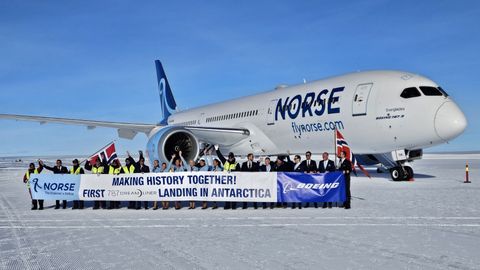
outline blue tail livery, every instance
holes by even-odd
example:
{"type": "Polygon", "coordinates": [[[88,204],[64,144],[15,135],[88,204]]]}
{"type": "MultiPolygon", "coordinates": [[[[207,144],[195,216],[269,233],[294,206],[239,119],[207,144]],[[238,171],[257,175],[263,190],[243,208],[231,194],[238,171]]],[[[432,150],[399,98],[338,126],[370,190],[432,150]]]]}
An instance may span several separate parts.
{"type": "Polygon", "coordinates": [[[156,69],[157,75],[157,79],[161,108],[162,117],[160,123],[161,124],[166,124],[169,116],[175,113],[177,106],[174,98],[163,67],[159,60],[155,60],[156,69]]]}

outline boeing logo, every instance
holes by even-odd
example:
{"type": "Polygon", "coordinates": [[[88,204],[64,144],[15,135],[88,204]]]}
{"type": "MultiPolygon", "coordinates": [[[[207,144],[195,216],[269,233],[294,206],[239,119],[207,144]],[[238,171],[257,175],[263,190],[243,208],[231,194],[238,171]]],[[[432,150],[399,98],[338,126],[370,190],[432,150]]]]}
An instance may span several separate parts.
{"type": "Polygon", "coordinates": [[[315,183],[300,183],[296,184],[296,186],[290,182],[285,185],[283,189],[283,193],[285,194],[291,191],[300,190],[316,190],[320,191],[321,194],[326,194],[326,190],[334,189],[338,188],[340,184],[338,182],[330,183],[326,183],[318,184],[320,183],[313,184],[315,183]]]}
{"type": "Polygon", "coordinates": [[[334,103],[337,103],[339,99],[339,93],[344,91],[344,87],[338,87],[331,90],[325,89],[316,94],[315,92],[309,92],[303,96],[299,94],[294,96],[293,98],[287,97],[284,101],[281,97],[277,103],[275,113],[275,121],[278,121],[279,115],[284,121],[287,117],[291,119],[296,119],[300,114],[301,117],[312,116],[322,116],[325,112],[328,114],[335,114],[340,113],[340,108],[334,103]],[[328,95],[328,103],[326,98],[328,95]]]}

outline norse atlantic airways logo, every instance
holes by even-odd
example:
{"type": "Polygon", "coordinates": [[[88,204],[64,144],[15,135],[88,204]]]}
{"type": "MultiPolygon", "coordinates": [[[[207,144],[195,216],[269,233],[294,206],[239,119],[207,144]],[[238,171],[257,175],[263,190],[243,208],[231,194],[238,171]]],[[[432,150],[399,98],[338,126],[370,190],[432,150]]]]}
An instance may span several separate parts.
{"type": "Polygon", "coordinates": [[[171,91],[167,85],[165,78],[163,78],[159,81],[158,85],[159,89],[159,93],[162,99],[162,109],[164,113],[172,114],[175,112],[176,108],[176,104],[172,94],[171,91]]]}
{"type": "Polygon", "coordinates": [[[292,97],[280,98],[277,103],[275,111],[275,122],[280,119],[285,120],[286,118],[295,119],[300,116],[304,118],[308,116],[321,116],[325,114],[336,114],[340,113],[340,108],[338,102],[340,98],[340,93],[343,92],[345,87],[336,87],[331,90],[325,89],[317,93],[312,91],[304,95],[298,94],[292,97]]]}
{"type": "Polygon", "coordinates": [[[34,178],[31,182],[33,184],[33,188],[35,193],[39,192],[39,190],[43,190],[46,192],[52,191],[73,192],[75,189],[75,183],[67,183],[47,182],[43,183],[43,188],[38,182],[38,178],[34,178]]]}
{"type": "Polygon", "coordinates": [[[35,193],[36,192],[38,192],[37,189],[38,187],[38,189],[42,189],[40,185],[38,183],[38,178],[34,178],[31,182],[33,183],[35,193]]]}

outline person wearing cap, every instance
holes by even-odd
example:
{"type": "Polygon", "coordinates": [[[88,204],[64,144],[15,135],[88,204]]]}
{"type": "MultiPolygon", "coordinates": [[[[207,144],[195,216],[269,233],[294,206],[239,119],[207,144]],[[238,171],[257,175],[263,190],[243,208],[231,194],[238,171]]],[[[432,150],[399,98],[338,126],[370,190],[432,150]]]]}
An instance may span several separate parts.
{"type": "Polygon", "coordinates": [[[43,204],[44,200],[34,200],[32,197],[31,186],[30,182],[31,174],[39,174],[43,171],[43,166],[42,166],[39,161],[38,166],[38,168],[35,168],[35,164],[34,163],[30,163],[27,172],[24,174],[23,181],[25,183],[28,190],[31,198],[32,200],[32,206],[31,210],[43,210],[43,204]]]}
{"type": "MultiPolygon", "coordinates": [[[[278,155],[275,164],[275,171],[282,172],[292,172],[294,168],[294,164],[290,159],[289,155],[278,155]]],[[[277,202],[277,207],[281,207],[285,208],[287,207],[287,203],[281,203],[277,202]]]]}
{"type": "MultiPolygon", "coordinates": [[[[69,171],[70,174],[78,175],[83,174],[85,173],[83,168],[79,165],[79,163],[78,159],[74,159],[72,162],[72,166],[69,171]]],[[[74,200],[72,209],[83,209],[84,207],[84,201],[80,200],[74,200]]]]}
{"type": "MultiPolygon", "coordinates": [[[[99,157],[96,158],[95,163],[93,166],[89,163],[91,162],[87,160],[85,166],[84,165],[85,170],[91,171],[93,175],[94,174],[100,175],[101,174],[106,174],[107,172],[105,168],[108,166],[107,163],[105,155],[102,153],[101,155],[102,159],[99,157]]],[[[95,200],[93,210],[96,210],[100,208],[100,205],[104,210],[106,207],[106,203],[105,201],[101,201],[95,200]]]]}
{"type": "MultiPolygon", "coordinates": [[[[265,163],[259,167],[259,171],[262,172],[271,172],[275,171],[275,170],[274,166],[272,166],[270,157],[266,157],[263,162],[265,163]]],[[[270,208],[273,209],[275,204],[276,203],[271,202],[270,204],[270,208]]],[[[267,204],[265,201],[262,206],[263,206],[263,209],[265,209],[267,208],[267,204]]]]}
{"type": "MultiPolygon", "coordinates": [[[[62,161],[59,159],[57,159],[56,162],[56,166],[52,167],[50,167],[44,164],[43,161],[39,161],[42,166],[46,169],[51,171],[55,174],[68,174],[69,171],[68,171],[67,167],[66,167],[62,165],[62,161]]],[[[65,209],[66,209],[67,205],[67,201],[66,200],[62,200],[62,208],[65,209]]],[[[56,200],[56,204],[55,209],[59,209],[60,207],[60,200],[56,200]]]]}
{"type": "MultiPolygon", "coordinates": [[[[135,161],[128,151],[127,152],[127,157],[125,160],[125,166],[122,167],[121,173],[124,174],[131,174],[135,173],[136,167],[136,163],[135,161]]],[[[129,201],[128,208],[129,209],[137,209],[136,205],[137,205],[136,201],[129,201]]],[[[143,153],[140,152],[142,151],[139,151],[140,157],[143,157],[143,153]]]]}
{"type": "MultiPolygon", "coordinates": [[[[247,161],[243,162],[241,167],[241,171],[244,172],[257,172],[259,171],[259,167],[258,163],[254,161],[254,157],[253,153],[249,153],[247,156],[247,161]]],[[[248,202],[243,202],[243,206],[242,207],[243,209],[247,209],[248,207],[248,202]]],[[[254,209],[256,209],[258,208],[257,202],[255,202],[253,203],[254,209]]]]}
{"type": "MultiPolygon", "coordinates": [[[[145,160],[142,154],[141,154],[139,160],[135,169],[135,173],[149,173],[150,171],[150,170],[149,166],[145,165],[145,160]]],[[[143,203],[145,211],[146,210],[149,208],[149,203],[148,201],[144,201],[143,203]]],[[[135,209],[140,209],[141,207],[141,203],[139,200],[137,203],[137,208],[135,209]]],[[[139,152],[141,153],[141,151],[139,152]]]]}
{"type": "MultiPolygon", "coordinates": [[[[236,162],[235,156],[233,152],[228,153],[228,159],[225,159],[225,158],[220,151],[218,145],[215,145],[214,147],[216,151],[217,156],[223,164],[223,167],[225,172],[238,171],[241,169],[239,163],[236,162]]],[[[225,209],[236,209],[236,202],[225,202],[224,210],[225,209]]]]}
{"type": "MultiPolygon", "coordinates": [[[[167,167],[167,171],[170,172],[184,172],[186,171],[186,167],[184,167],[184,163],[182,161],[183,158],[179,158],[176,154],[173,154],[168,166],[167,167]],[[174,165],[172,164],[175,163],[174,165]]],[[[179,201],[175,201],[175,209],[178,210],[182,208],[182,203],[179,201]]],[[[161,209],[166,210],[169,208],[169,202],[165,202],[165,206],[161,209]]],[[[182,155],[182,151],[179,151],[178,154],[180,156],[182,155]]]]}
{"type": "MultiPolygon", "coordinates": [[[[122,167],[119,159],[115,159],[109,166],[109,169],[108,174],[113,175],[118,175],[121,173],[122,167]]],[[[110,200],[108,209],[117,209],[121,208],[121,202],[119,201],[111,201],[110,200]]]]}

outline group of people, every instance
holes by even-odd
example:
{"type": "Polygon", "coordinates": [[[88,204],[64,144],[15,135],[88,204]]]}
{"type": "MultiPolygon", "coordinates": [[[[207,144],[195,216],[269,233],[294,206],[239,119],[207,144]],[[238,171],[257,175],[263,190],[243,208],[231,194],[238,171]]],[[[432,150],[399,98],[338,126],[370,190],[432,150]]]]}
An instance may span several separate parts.
{"type": "MultiPolygon", "coordinates": [[[[45,169],[49,170],[56,174],[84,174],[86,170],[94,174],[114,174],[112,175],[139,173],[146,173],[212,171],[222,172],[220,171],[263,172],[291,172],[314,173],[323,173],[337,171],[341,171],[345,174],[346,200],[341,206],[348,210],[351,206],[350,183],[350,174],[352,170],[352,165],[346,157],[346,153],[342,152],[339,156],[338,168],[326,152],[322,154],[322,160],[317,163],[312,157],[311,152],[306,151],[304,161],[299,155],[295,155],[292,162],[289,155],[278,156],[273,163],[269,157],[256,161],[252,153],[248,154],[245,162],[241,163],[236,161],[235,154],[231,152],[225,157],[220,151],[217,145],[215,145],[216,158],[212,156],[212,150],[207,151],[205,155],[196,162],[192,160],[186,161],[180,151],[172,156],[169,163],[154,160],[152,171],[145,163],[142,151],[139,151],[139,158],[136,162],[128,152],[123,166],[118,158],[109,164],[104,155],[97,158],[93,165],[88,159],[82,169],[77,159],[73,159],[71,169],[62,165],[62,160],[57,160],[54,168],[47,165],[40,159],[36,168],[34,163],[30,163],[29,168],[23,178],[31,197],[30,182],[30,175],[40,173],[45,169]]],[[[94,201],[93,209],[116,209],[121,208],[121,201],[94,201]]],[[[41,210],[45,207],[43,200],[32,200],[32,210],[41,210]]],[[[131,201],[127,203],[129,209],[142,209],[142,202],[131,201]]],[[[237,202],[224,202],[224,209],[237,209],[237,202]]],[[[73,209],[81,209],[85,207],[84,201],[73,201],[73,209]]],[[[309,203],[292,203],[291,208],[309,207],[309,203]]],[[[287,207],[287,203],[270,203],[269,207],[287,207]]],[[[165,210],[170,208],[170,203],[162,200],[161,207],[165,210]]],[[[189,201],[189,209],[196,209],[196,201],[189,201]]],[[[182,208],[181,202],[177,201],[173,203],[176,210],[182,208]]],[[[322,208],[332,208],[333,202],[323,203],[322,208]]],[[[202,209],[208,209],[208,202],[204,201],[200,203],[202,209]]],[[[143,201],[143,208],[148,210],[151,202],[143,201]]],[[[158,202],[154,201],[152,206],[154,210],[159,209],[158,202]]],[[[63,200],[61,205],[64,210],[67,206],[67,201],[63,200]]],[[[60,209],[60,201],[56,200],[55,209],[60,209]]],[[[212,202],[212,209],[218,208],[217,202],[212,202]]],[[[248,203],[243,201],[242,209],[248,208],[248,203]]],[[[258,203],[254,202],[253,207],[258,209],[258,203]]],[[[261,204],[264,209],[268,207],[267,203],[261,204]]],[[[314,203],[315,208],[319,207],[318,203],[314,203]]]]}

